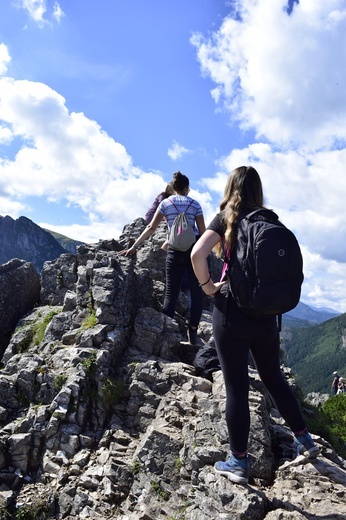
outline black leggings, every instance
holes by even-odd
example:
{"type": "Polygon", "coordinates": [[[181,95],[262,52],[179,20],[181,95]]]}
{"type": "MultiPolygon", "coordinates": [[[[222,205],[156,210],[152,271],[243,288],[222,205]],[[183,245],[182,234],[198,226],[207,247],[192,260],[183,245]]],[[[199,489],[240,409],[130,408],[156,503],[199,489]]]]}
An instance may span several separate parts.
{"type": "Polygon", "coordinates": [[[251,351],[254,360],[260,377],[273,399],[278,410],[293,432],[298,432],[304,429],[306,425],[298,402],[280,369],[279,334],[275,317],[263,318],[253,318],[245,315],[230,296],[228,301],[226,325],[224,321],[225,291],[216,294],[213,315],[213,333],[218,355],[224,378],[226,391],[226,419],[229,435],[231,452],[240,453],[246,452],[250,427],[250,416],[248,398],[249,389],[248,362],[249,351],[251,351]]]}
{"type": "Polygon", "coordinates": [[[185,273],[187,273],[189,285],[191,300],[190,316],[189,325],[193,327],[198,327],[203,309],[203,292],[195,275],[191,261],[191,249],[185,252],[175,251],[168,249],[166,261],[166,281],[165,294],[163,306],[163,313],[170,317],[174,316],[176,304],[178,299],[182,281],[185,273]]]}

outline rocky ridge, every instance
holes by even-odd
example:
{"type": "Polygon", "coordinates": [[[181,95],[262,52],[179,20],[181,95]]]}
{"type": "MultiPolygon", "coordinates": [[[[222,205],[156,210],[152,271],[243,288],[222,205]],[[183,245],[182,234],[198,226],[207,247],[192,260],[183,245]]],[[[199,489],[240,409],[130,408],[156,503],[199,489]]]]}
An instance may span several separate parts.
{"type": "MultiPolygon", "coordinates": [[[[160,313],[164,286],[165,253],[161,249],[165,231],[162,227],[139,249],[135,258],[126,258],[118,255],[144,228],[144,221],[139,219],[125,229],[119,241],[110,240],[79,247],[77,255],[64,254],[56,260],[45,263],[42,271],[40,304],[21,320],[4,354],[0,374],[0,518],[23,518],[155,520],[159,519],[192,520],[253,520],[346,519],[346,464],[326,441],[314,436],[323,453],[314,461],[308,461],[301,456],[296,457],[291,433],[276,411],[255,370],[249,365],[250,384],[251,430],[249,448],[251,455],[251,478],[248,486],[239,486],[213,473],[213,463],[228,456],[228,437],[224,418],[225,396],[221,372],[215,372],[211,381],[197,376],[191,361],[196,351],[186,343],[187,296],[181,292],[175,320],[160,313]]],[[[205,343],[211,335],[211,303],[207,298],[199,335],[205,343]]],[[[295,384],[289,370],[283,367],[290,384],[295,384]]],[[[216,272],[219,267],[216,262],[210,266],[216,272]]]]}

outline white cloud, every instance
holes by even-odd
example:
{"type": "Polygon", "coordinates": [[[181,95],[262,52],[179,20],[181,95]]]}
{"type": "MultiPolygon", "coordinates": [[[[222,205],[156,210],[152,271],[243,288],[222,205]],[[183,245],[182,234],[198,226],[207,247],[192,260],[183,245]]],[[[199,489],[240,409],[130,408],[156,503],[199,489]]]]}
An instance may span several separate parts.
{"type": "Polygon", "coordinates": [[[9,54],[7,46],[3,43],[1,43],[0,46],[0,76],[6,74],[7,70],[7,65],[11,60],[11,58],[9,54]]]}
{"type": "Polygon", "coordinates": [[[303,247],[302,249],[304,261],[304,269],[305,279],[303,284],[302,301],[312,302],[318,307],[328,307],[341,312],[345,312],[346,306],[345,284],[346,272],[346,264],[338,262],[326,260],[319,255],[311,252],[303,247]]]}
{"type": "Polygon", "coordinates": [[[321,151],[301,154],[297,151],[278,151],[265,143],[255,143],[243,149],[235,149],[219,163],[220,170],[216,176],[201,180],[210,191],[216,192],[221,201],[227,176],[232,170],[238,166],[251,164],[257,169],[261,177],[267,206],[277,212],[280,218],[296,235],[302,247],[304,260],[305,281],[303,285],[303,299],[313,301],[316,306],[328,306],[344,312],[346,308],[346,295],[344,290],[346,275],[346,217],[344,209],[346,197],[346,180],[344,176],[344,167],[346,160],[346,150],[321,151]]]}
{"type": "Polygon", "coordinates": [[[174,140],[171,146],[168,150],[168,156],[174,161],[180,160],[183,156],[191,152],[190,151],[190,150],[186,148],[174,140]]]}
{"type": "Polygon", "coordinates": [[[196,47],[203,72],[217,84],[212,93],[216,102],[223,101],[225,107],[244,129],[255,129],[258,135],[277,143],[286,144],[293,143],[316,149],[346,138],[346,69],[342,66],[346,44],[346,7],[343,0],[332,0],[328,2],[321,0],[300,0],[289,17],[285,8],[288,0],[243,0],[238,3],[239,11],[235,17],[225,19],[219,31],[210,38],[195,34],[191,41],[196,47]]]}
{"type": "Polygon", "coordinates": [[[23,214],[23,213],[25,206],[21,202],[14,200],[11,199],[6,196],[2,196],[1,192],[0,195],[0,216],[4,216],[8,215],[12,216],[16,218],[23,214]]]}
{"type": "Polygon", "coordinates": [[[60,22],[61,18],[65,15],[60,6],[58,2],[55,2],[53,8],[53,17],[57,20],[55,21],[60,22]]]}
{"type": "Polygon", "coordinates": [[[3,125],[0,129],[0,139],[3,143],[11,145],[13,158],[0,158],[0,192],[3,198],[1,212],[16,217],[19,211],[29,210],[25,202],[27,196],[40,196],[50,201],[62,201],[66,206],[80,207],[86,216],[86,226],[60,227],[45,222],[45,226],[77,239],[88,241],[96,241],[100,238],[111,237],[117,238],[126,224],[144,214],[158,193],[164,189],[166,183],[161,174],[144,172],[134,166],[125,148],[105,133],[96,122],[89,119],[82,113],[69,112],[62,96],[44,84],[27,81],[18,81],[5,77],[0,79],[0,120],[3,125]],[[78,234],[73,236],[75,230],[78,234]]]}
{"type": "Polygon", "coordinates": [[[40,23],[44,21],[44,15],[46,12],[46,0],[22,0],[22,2],[21,7],[28,12],[29,16],[36,21],[40,23]]]}
{"type": "Polygon", "coordinates": [[[52,12],[48,12],[48,7],[50,7],[50,0],[21,0],[20,7],[25,10],[32,19],[41,27],[46,24],[50,24],[49,19],[50,16],[58,22],[59,22],[64,15],[59,3],[55,1],[50,11],[52,12]]]}
{"type": "Polygon", "coordinates": [[[12,140],[13,136],[12,131],[8,127],[0,125],[0,144],[3,143],[8,143],[12,140]]]}

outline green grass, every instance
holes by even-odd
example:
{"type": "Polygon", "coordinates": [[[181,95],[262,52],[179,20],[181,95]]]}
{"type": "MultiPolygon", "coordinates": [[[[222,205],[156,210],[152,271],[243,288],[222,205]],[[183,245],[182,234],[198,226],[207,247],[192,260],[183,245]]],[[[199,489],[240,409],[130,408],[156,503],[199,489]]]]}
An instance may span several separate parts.
{"type": "Polygon", "coordinates": [[[21,343],[21,346],[19,352],[20,353],[26,352],[31,346],[37,346],[40,344],[44,337],[47,327],[53,318],[53,317],[61,312],[61,309],[57,310],[51,311],[44,316],[43,319],[37,321],[32,325],[26,327],[18,328],[17,332],[24,328],[28,329],[25,342],[21,343]]]}
{"type": "Polygon", "coordinates": [[[35,324],[33,328],[33,339],[32,341],[35,346],[39,345],[43,339],[46,331],[47,327],[55,315],[56,315],[62,311],[60,310],[56,311],[56,310],[50,312],[44,316],[43,320],[35,324]]]}
{"type": "Polygon", "coordinates": [[[80,329],[82,331],[92,328],[97,324],[97,320],[95,312],[94,308],[90,309],[90,315],[85,318],[82,323],[80,329]]]}
{"type": "Polygon", "coordinates": [[[154,490],[163,500],[168,501],[169,499],[169,493],[165,491],[164,490],[160,485],[159,483],[151,479],[150,484],[154,490]]]}

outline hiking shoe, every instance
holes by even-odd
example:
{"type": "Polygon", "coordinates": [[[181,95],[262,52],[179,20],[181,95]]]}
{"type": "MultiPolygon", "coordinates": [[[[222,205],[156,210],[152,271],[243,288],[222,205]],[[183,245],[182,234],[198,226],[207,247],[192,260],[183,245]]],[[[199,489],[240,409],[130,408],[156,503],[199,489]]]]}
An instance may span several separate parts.
{"type": "Polygon", "coordinates": [[[307,432],[294,438],[297,449],[297,455],[301,454],[308,458],[316,458],[320,453],[320,449],[314,442],[310,434],[307,432]]]}
{"type": "Polygon", "coordinates": [[[187,335],[188,341],[191,345],[196,346],[198,343],[197,327],[196,329],[189,327],[187,331],[187,335]]]}
{"type": "Polygon", "coordinates": [[[229,460],[225,462],[219,461],[215,463],[214,467],[215,473],[226,476],[230,480],[236,483],[243,484],[247,484],[248,482],[249,465],[248,458],[246,457],[242,459],[237,459],[232,455],[229,460]]]}

